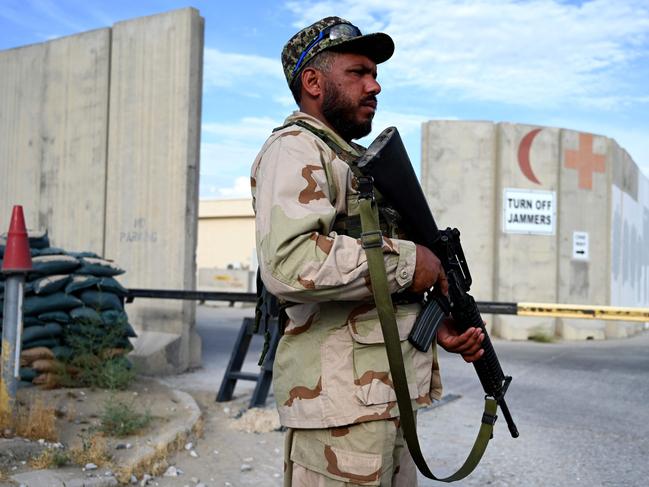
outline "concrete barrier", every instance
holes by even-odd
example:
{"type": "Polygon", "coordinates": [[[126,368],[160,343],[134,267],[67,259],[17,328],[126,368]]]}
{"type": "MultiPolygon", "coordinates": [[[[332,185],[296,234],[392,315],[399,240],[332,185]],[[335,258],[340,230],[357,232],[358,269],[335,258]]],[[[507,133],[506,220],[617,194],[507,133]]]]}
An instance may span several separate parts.
{"type": "MultiPolygon", "coordinates": [[[[145,288],[195,289],[203,38],[203,21],[197,10],[189,8],[122,22],[107,28],[0,52],[0,229],[7,226],[12,205],[23,204],[29,229],[48,229],[52,244],[72,250],[90,250],[114,260],[127,270],[122,282],[126,287],[145,288]]],[[[145,300],[126,307],[132,321],[140,335],[132,357],[146,373],[178,372],[200,364],[200,340],[194,329],[195,302],[145,300]]]]}
{"type": "MultiPolygon", "coordinates": [[[[649,305],[649,255],[641,246],[649,237],[649,182],[624,150],[611,138],[571,130],[506,123],[447,121],[432,121],[424,124],[422,139],[422,184],[439,227],[456,226],[462,233],[465,252],[474,280],[473,293],[477,300],[515,302],[524,301],[645,307],[649,305]]],[[[547,317],[499,316],[494,317],[494,334],[510,339],[525,339],[538,332],[572,339],[626,336],[642,328],[642,324],[547,317]]]]}

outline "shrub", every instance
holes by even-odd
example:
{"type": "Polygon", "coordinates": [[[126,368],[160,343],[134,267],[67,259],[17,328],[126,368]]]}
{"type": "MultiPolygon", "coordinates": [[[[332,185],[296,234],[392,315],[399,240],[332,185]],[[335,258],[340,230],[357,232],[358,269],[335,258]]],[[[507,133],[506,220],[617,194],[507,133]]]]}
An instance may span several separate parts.
{"type": "Polygon", "coordinates": [[[143,413],[136,412],[133,403],[129,404],[111,397],[107,402],[100,416],[100,422],[99,431],[107,435],[119,437],[129,436],[148,426],[153,418],[148,410],[143,413]]]}

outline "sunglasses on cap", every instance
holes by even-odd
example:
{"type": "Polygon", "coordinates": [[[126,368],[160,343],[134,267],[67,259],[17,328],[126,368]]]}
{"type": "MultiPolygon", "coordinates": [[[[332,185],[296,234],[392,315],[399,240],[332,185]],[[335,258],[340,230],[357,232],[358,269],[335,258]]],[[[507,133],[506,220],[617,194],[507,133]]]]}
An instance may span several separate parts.
{"type": "Polygon", "coordinates": [[[319,32],[318,36],[307,46],[301,54],[292,73],[292,77],[299,70],[307,54],[317,45],[322,41],[326,39],[330,40],[359,37],[362,35],[359,28],[351,24],[334,24],[336,25],[329,26],[319,32]]]}

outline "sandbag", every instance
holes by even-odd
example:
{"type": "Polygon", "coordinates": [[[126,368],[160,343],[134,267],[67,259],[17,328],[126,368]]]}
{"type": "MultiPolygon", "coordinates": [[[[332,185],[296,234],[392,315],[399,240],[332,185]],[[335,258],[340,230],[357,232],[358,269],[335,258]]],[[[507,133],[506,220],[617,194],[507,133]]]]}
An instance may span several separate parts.
{"type": "Polygon", "coordinates": [[[39,347],[43,347],[52,349],[55,347],[61,345],[60,340],[56,339],[49,338],[47,339],[41,339],[28,342],[22,344],[22,350],[26,350],[39,347]]]}
{"type": "Polygon", "coordinates": [[[49,338],[56,338],[61,336],[63,331],[62,326],[58,323],[47,323],[46,325],[41,327],[35,326],[30,327],[23,330],[22,339],[23,343],[27,343],[42,339],[49,338]]]}
{"type": "Polygon", "coordinates": [[[86,290],[81,293],[80,298],[86,305],[98,310],[123,310],[122,300],[116,295],[112,293],[90,290],[86,290]]]}
{"type": "Polygon", "coordinates": [[[128,290],[121,285],[117,280],[111,277],[104,277],[99,280],[98,287],[100,291],[106,292],[110,292],[119,296],[125,296],[128,294],[128,290]]]}
{"type": "Polygon", "coordinates": [[[124,324],[120,325],[122,327],[124,336],[125,336],[129,338],[137,338],[137,334],[132,326],[129,322],[124,322],[124,324]]]}
{"type": "Polygon", "coordinates": [[[40,359],[35,361],[31,364],[31,368],[36,371],[40,373],[46,372],[61,373],[65,370],[65,365],[61,362],[57,360],[51,359],[40,359]]]}
{"type": "Polygon", "coordinates": [[[80,261],[70,255],[47,255],[43,256],[37,256],[32,258],[32,273],[37,274],[49,275],[70,273],[80,266],[80,261]]]}
{"type": "Polygon", "coordinates": [[[59,360],[66,361],[70,360],[74,354],[74,351],[69,346],[61,345],[57,345],[59,346],[52,347],[51,351],[55,358],[59,360]]]}
{"type": "Polygon", "coordinates": [[[41,231],[28,231],[28,244],[30,248],[37,249],[43,249],[49,247],[50,243],[47,230],[41,231]]]}
{"type": "Polygon", "coordinates": [[[38,375],[38,372],[33,369],[29,367],[20,367],[19,372],[19,373],[21,380],[26,381],[32,382],[38,375]]]}
{"type": "Polygon", "coordinates": [[[104,324],[108,327],[112,327],[117,326],[123,329],[124,335],[130,338],[136,338],[137,335],[131,324],[128,322],[128,318],[125,312],[116,310],[109,310],[101,312],[101,317],[104,324]]]}
{"type": "Polygon", "coordinates": [[[49,247],[41,249],[40,248],[39,254],[42,255],[64,255],[65,253],[66,252],[62,249],[57,247],[49,247]]]}
{"type": "Polygon", "coordinates": [[[89,288],[94,287],[100,282],[100,278],[94,276],[88,275],[75,275],[71,277],[71,281],[66,285],[65,289],[65,293],[69,294],[85,289],[89,288]]]}
{"type": "Polygon", "coordinates": [[[35,326],[45,326],[46,322],[36,317],[32,316],[24,316],[23,319],[23,324],[24,328],[35,326]]]}
{"type": "Polygon", "coordinates": [[[38,295],[44,295],[51,294],[64,288],[71,279],[69,275],[51,275],[36,280],[31,283],[34,293],[38,295]]]}
{"type": "Polygon", "coordinates": [[[43,347],[38,347],[27,350],[22,350],[20,356],[21,366],[24,360],[26,364],[29,364],[36,360],[43,359],[53,359],[55,356],[54,352],[51,349],[43,347]]]}
{"type": "Polygon", "coordinates": [[[109,325],[116,323],[128,321],[127,314],[122,310],[118,310],[112,309],[110,310],[102,311],[101,314],[102,321],[106,324],[109,325]]]}
{"type": "Polygon", "coordinates": [[[66,324],[64,323],[69,323],[71,319],[69,314],[63,311],[49,311],[38,315],[38,320],[41,320],[45,322],[56,322],[66,324]]]}
{"type": "Polygon", "coordinates": [[[25,299],[23,307],[24,316],[34,315],[38,315],[48,311],[65,310],[77,307],[83,304],[79,299],[61,292],[56,293],[44,296],[30,296],[25,299]]]}
{"type": "Polygon", "coordinates": [[[70,251],[66,254],[77,258],[86,257],[97,258],[101,258],[99,255],[93,252],[89,251],[70,251]]]}
{"type": "Polygon", "coordinates": [[[82,306],[73,309],[69,312],[70,318],[74,321],[90,322],[97,323],[101,323],[102,320],[100,314],[96,310],[89,307],[82,306]]]}
{"type": "Polygon", "coordinates": [[[88,274],[96,276],[100,276],[109,277],[122,274],[126,272],[111,261],[105,259],[88,257],[80,257],[81,267],[75,271],[78,274],[88,274]]]}

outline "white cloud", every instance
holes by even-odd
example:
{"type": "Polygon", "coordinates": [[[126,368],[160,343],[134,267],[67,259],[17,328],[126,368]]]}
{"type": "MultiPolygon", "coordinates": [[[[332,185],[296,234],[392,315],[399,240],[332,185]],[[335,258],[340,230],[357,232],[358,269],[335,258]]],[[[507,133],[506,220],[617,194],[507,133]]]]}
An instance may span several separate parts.
{"type": "Polygon", "coordinates": [[[217,193],[218,197],[223,198],[240,198],[251,197],[250,177],[238,177],[234,180],[234,184],[230,187],[220,188],[217,189],[217,193]]]}
{"type": "Polygon", "coordinates": [[[248,95],[254,95],[256,91],[252,91],[251,88],[257,89],[264,86],[263,94],[270,92],[268,83],[278,84],[280,82],[285,85],[285,80],[280,62],[276,59],[267,58],[262,56],[223,52],[213,48],[204,48],[204,70],[203,75],[205,88],[240,88],[243,92],[248,91],[248,95]]]}
{"type": "Polygon", "coordinates": [[[227,123],[203,123],[202,130],[204,140],[201,144],[201,185],[200,192],[202,197],[241,197],[244,186],[248,187],[246,196],[249,195],[249,175],[251,166],[257,154],[274,127],[281,125],[282,121],[266,117],[247,117],[227,123]]]}
{"type": "Polygon", "coordinates": [[[649,36],[649,4],[640,0],[617,1],[597,0],[577,5],[550,0],[506,0],[500,1],[410,0],[406,6],[401,2],[387,0],[359,2],[355,0],[316,2],[289,1],[288,8],[299,17],[295,25],[307,25],[321,16],[334,12],[357,23],[366,31],[383,30],[395,38],[396,50],[393,58],[382,70],[382,79],[393,86],[414,87],[476,100],[503,102],[525,106],[541,107],[569,102],[589,107],[610,108],[619,103],[646,101],[646,87],[640,87],[645,93],[634,93],[628,67],[633,63],[649,58],[647,43],[649,36]]]}

